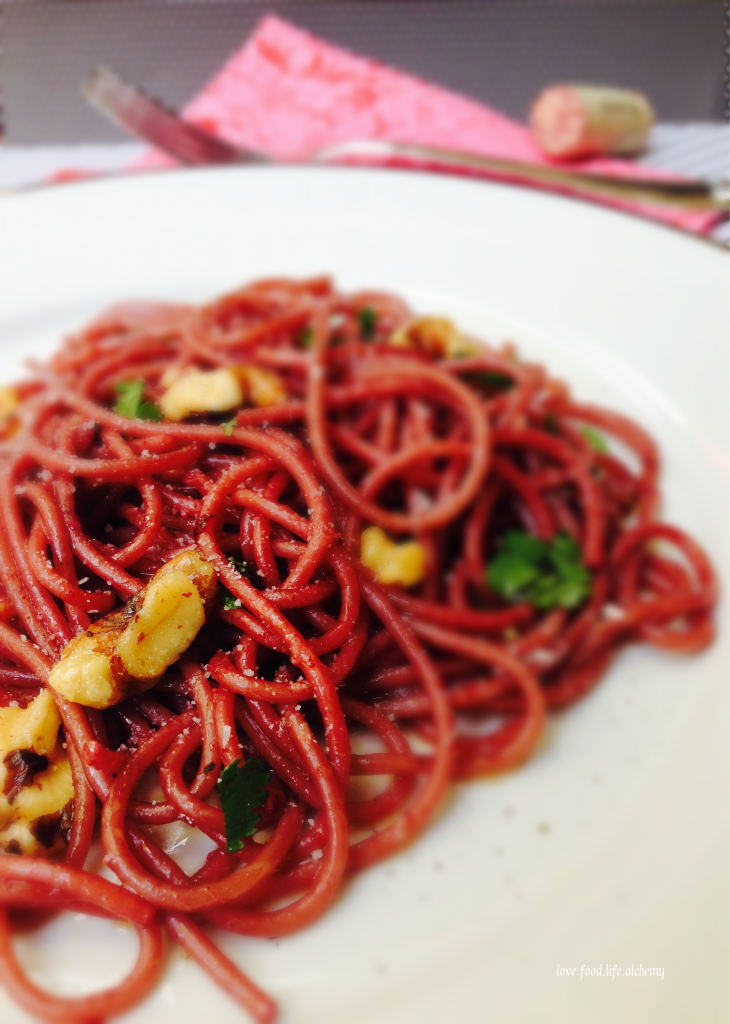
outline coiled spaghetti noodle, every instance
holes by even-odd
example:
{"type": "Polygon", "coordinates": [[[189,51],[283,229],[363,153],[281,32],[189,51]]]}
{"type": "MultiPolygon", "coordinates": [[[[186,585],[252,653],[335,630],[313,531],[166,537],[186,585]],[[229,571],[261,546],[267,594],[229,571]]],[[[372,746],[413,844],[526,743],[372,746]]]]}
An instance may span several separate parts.
{"type": "Polygon", "coordinates": [[[124,1011],[148,992],[159,970],[161,925],[257,1020],[272,1020],[276,1005],[221,953],[202,928],[207,923],[249,936],[283,935],[309,925],[333,902],[343,877],[400,849],[426,825],[451,781],[514,768],[531,756],[549,710],[564,707],[590,691],[624,643],[640,641],[687,653],[710,643],[716,587],[712,566],[695,540],[657,519],[659,457],[651,437],[624,416],[578,402],[540,367],[519,361],[511,347],[448,349],[442,320],[425,329],[398,298],[376,293],[342,296],[328,279],[259,281],[202,308],[138,305],[113,310],[67,341],[52,361],[16,390],[21,404],[3,425],[0,512],[0,691],[3,705],[27,705],[43,687],[69,641],[137,593],[178,552],[197,548],[228,593],[185,654],[147,690],[100,711],[55,696],[63,725],[74,789],[72,826],[61,856],[0,856],[0,979],[29,1012],[55,1023],[94,1020],[124,1011]],[[66,908],[130,920],[140,933],[140,959],[127,979],[111,991],[70,1001],[43,993],[27,979],[11,951],[9,919],[66,908]],[[170,374],[191,369],[265,369],[280,389],[277,402],[156,423],[113,410],[119,382],[142,381],[148,402],[159,402],[170,374]],[[591,584],[582,601],[542,609],[528,599],[505,600],[489,583],[488,567],[506,536],[517,529],[547,545],[557,536],[571,537],[591,584]],[[239,851],[227,852],[225,814],[208,800],[224,768],[255,756],[267,762],[271,775],[259,824],[265,843],[246,838],[239,851]],[[417,542],[427,570],[416,588],[382,582],[359,558],[361,532],[368,525],[417,542]],[[200,829],[217,844],[201,869],[189,878],[145,828],[180,820],[200,829]],[[84,870],[100,806],[104,859],[123,884],[118,887],[84,870]],[[156,766],[165,800],[150,804],[134,794],[143,773],[156,766]],[[357,776],[387,776],[387,786],[370,799],[354,799],[348,787],[357,776]],[[380,752],[353,754],[352,735],[363,731],[379,738],[380,752]],[[613,443],[591,443],[595,427],[613,443]]]}

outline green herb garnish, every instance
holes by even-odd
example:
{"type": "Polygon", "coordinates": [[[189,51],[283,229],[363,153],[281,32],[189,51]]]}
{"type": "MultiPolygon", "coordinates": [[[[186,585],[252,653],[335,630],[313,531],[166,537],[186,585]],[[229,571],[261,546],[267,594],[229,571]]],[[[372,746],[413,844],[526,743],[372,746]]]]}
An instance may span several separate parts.
{"type": "Polygon", "coordinates": [[[557,417],[552,413],[548,413],[543,422],[543,430],[548,433],[554,436],[559,436],[560,432],[557,417]]]}
{"type": "Polygon", "coordinates": [[[230,420],[221,424],[221,428],[226,436],[231,436],[233,431],[237,425],[237,417],[235,416],[230,420]]]}
{"type": "Polygon", "coordinates": [[[116,414],[132,419],[138,419],[153,422],[158,422],[162,420],[162,414],[158,406],[153,403],[141,401],[146,383],[142,380],[120,381],[115,386],[115,391],[119,397],[116,403],[114,410],[116,414]]]}
{"type": "Polygon", "coordinates": [[[268,799],[265,787],[271,777],[271,772],[264,760],[256,758],[252,758],[243,763],[238,759],[224,769],[217,784],[225,819],[226,847],[228,853],[235,853],[243,848],[243,838],[253,835],[256,831],[260,816],[253,810],[260,807],[268,799]]]}
{"type": "Polygon", "coordinates": [[[515,386],[514,378],[496,371],[481,371],[472,375],[475,382],[494,389],[505,390],[509,390],[515,386]]]}
{"type": "Polygon", "coordinates": [[[237,559],[233,556],[229,556],[228,559],[229,563],[243,576],[248,579],[250,579],[246,561],[237,559]]]}
{"type": "Polygon", "coordinates": [[[226,610],[234,610],[242,607],[242,603],[240,599],[236,597],[229,592],[225,592],[223,599],[223,605],[226,610]]]}
{"type": "Polygon", "coordinates": [[[364,307],[357,312],[361,340],[369,340],[373,338],[377,327],[377,313],[370,307],[364,307]]]}
{"type": "Polygon", "coordinates": [[[305,327],[299,335],[299,345],[304,348],[311,348],[314,341],[314,330],[310,327],[305,327]]]}
{"type": "Polygon", "coordinates": [[[602,454],[609,454],[609,447],[604,437],[599,433],[589,426],[582,426],[580,431],[584,438],[595,451],[602,454]]]}
{"type": "Polygon", "coordinates": [[[581,549],[571,537],[561,533],[546,543],[526,533],[513,531],[507,534],[501,550],[488,566],[486,572],[486,581],[495,592],[507,600],[524,600],[542,610],[560,607],[571,609],[581,604],[591,593],[591,576],[581,559],[581,549]]]}

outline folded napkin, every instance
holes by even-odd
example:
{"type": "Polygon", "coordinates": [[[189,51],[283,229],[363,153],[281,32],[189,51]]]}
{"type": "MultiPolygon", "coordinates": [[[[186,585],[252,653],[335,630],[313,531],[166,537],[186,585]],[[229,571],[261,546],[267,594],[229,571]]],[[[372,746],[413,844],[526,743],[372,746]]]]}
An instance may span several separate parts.
{"type": "MultiPolygon", "coordinates": [[[[535,145],[527,128],[486,106],[373,61],[346,52],[272,15],[263,18],[253,35],[185,109],[184,116],[233,143],[262,152],[281,160],[299,160],[324,147],[352,140],[381,139],[441,147],[544,165],[552,164],[535,145]]],[[[719,219],[717,213],[698,212],[621,198],[604,200],[609,205],[703,234],[711,230],[719,219]]],[[[622,159],[594,158],[571,164],[574,169],[620,177],[669,178],[665,172],[655,172],[622,159]]],[[[153,151],[134,163],[134,170],[174,165],[174,161],[153,151]]]]}

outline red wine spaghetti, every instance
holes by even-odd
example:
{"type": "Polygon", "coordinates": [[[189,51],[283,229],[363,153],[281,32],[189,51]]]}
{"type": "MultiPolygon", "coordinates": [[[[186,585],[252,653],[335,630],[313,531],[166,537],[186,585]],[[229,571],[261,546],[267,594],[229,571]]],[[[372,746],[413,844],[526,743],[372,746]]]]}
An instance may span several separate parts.
{"type": "Polygon", "coordinates": [[[472,340],[443,318],[415,317],[399,298],[379,293],[342,294],[325,279],[258,281],[203,307],[138,304],[113,309],[66,342],[52,361],[0,397],[0,980],[31,1015],[60,1024],[100,1020],[124,1012],[148,993],[158,977],[165,930],[258,1022],[273,1020],[277,1007],[208,937],[207,924],[249,936],[281,936],[309,925],[334,901],[343,878],[397,851],[425,827],[452,781],[515,768],[531,756],[549,710],[565,707],[590,691],[625,644],[639,641],[690,654],[711,643],[716,586],[712,565],[693,538],[657,519],[659,459],[653,439],[625,416],[574,400],[566,386],[506,346],[498,350],[472,340]],[[139,935],[139,959],[126,979],[109,991],[75,999],[51,996],[32,983],[13,954],[11,930],[68,909],[132,922],[139,935]],[[216,844],[197,873],[188,876],[148,827],[174,822],[197,828],[216,844]],[[84,868],[96,831],[118,886],[84,868]],[[365,734],[379,750],[354,754],[352,738],[365,734]],[[164,798],[144,799],[151,773],[164,798]],[[350,783],[355,777],[374,777],[368,793],[350,783]]]}

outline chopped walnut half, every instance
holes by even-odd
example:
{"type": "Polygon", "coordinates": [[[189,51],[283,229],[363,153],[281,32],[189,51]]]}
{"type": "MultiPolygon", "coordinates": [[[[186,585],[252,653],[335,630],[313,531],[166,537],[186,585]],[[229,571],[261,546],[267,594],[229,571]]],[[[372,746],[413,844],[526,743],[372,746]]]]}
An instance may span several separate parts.
{"type": "Polygon", "coordinates": [[[421,317],[407,322],[394,331],[389,340],[390,345],[414,348],[433,356],[451,359],[466,358],[483,354],[484,350],[480,344],[464,336],[452,321],[438,317],[421,317]]]}
{"type": "Polygon", "coordinates": [[[91,707],[104,708],[149,688],[162,674],[191,644],[202,625],[215,597],[217,578],[214,568],[194,550],[187,550],[175,556],[159,570],[145,588],[132,598],[125,606],[96,621],[83,635],[69,642],[61,659],[51,670],[50,685],[68,699],[91,707]]]}
{"type": "Polygon", "coordinates": [[[229,411],[238,407],[243,403],[244,395],[236,373],[227,368],[205,371],[192,368],[184,371],[172,381],[160,400],[160,409],[168,420],[179,421],[194,413],[216,413],[229,411]]]}
{"type": "Polygon", "coordinates": [[[41,855],[61,853],[72,818],[73,782],[67,754],[58,740],[60,718],[50,691],[44,690],[25,708],[11,706],[0,709],[0,850],[10,853],[41,855]]]}
{"type": "Polygon", "coordinates": [[[364,530],[361,537],[361,552],[360,557],[363,564],[372,570],[378,582],[386,584],[400,584],[407,587],[415,585],[423,580],[426,568],[426,554],[424,548],[416,541],[395,542],[380,527],[372,526],[364,530]]]}

